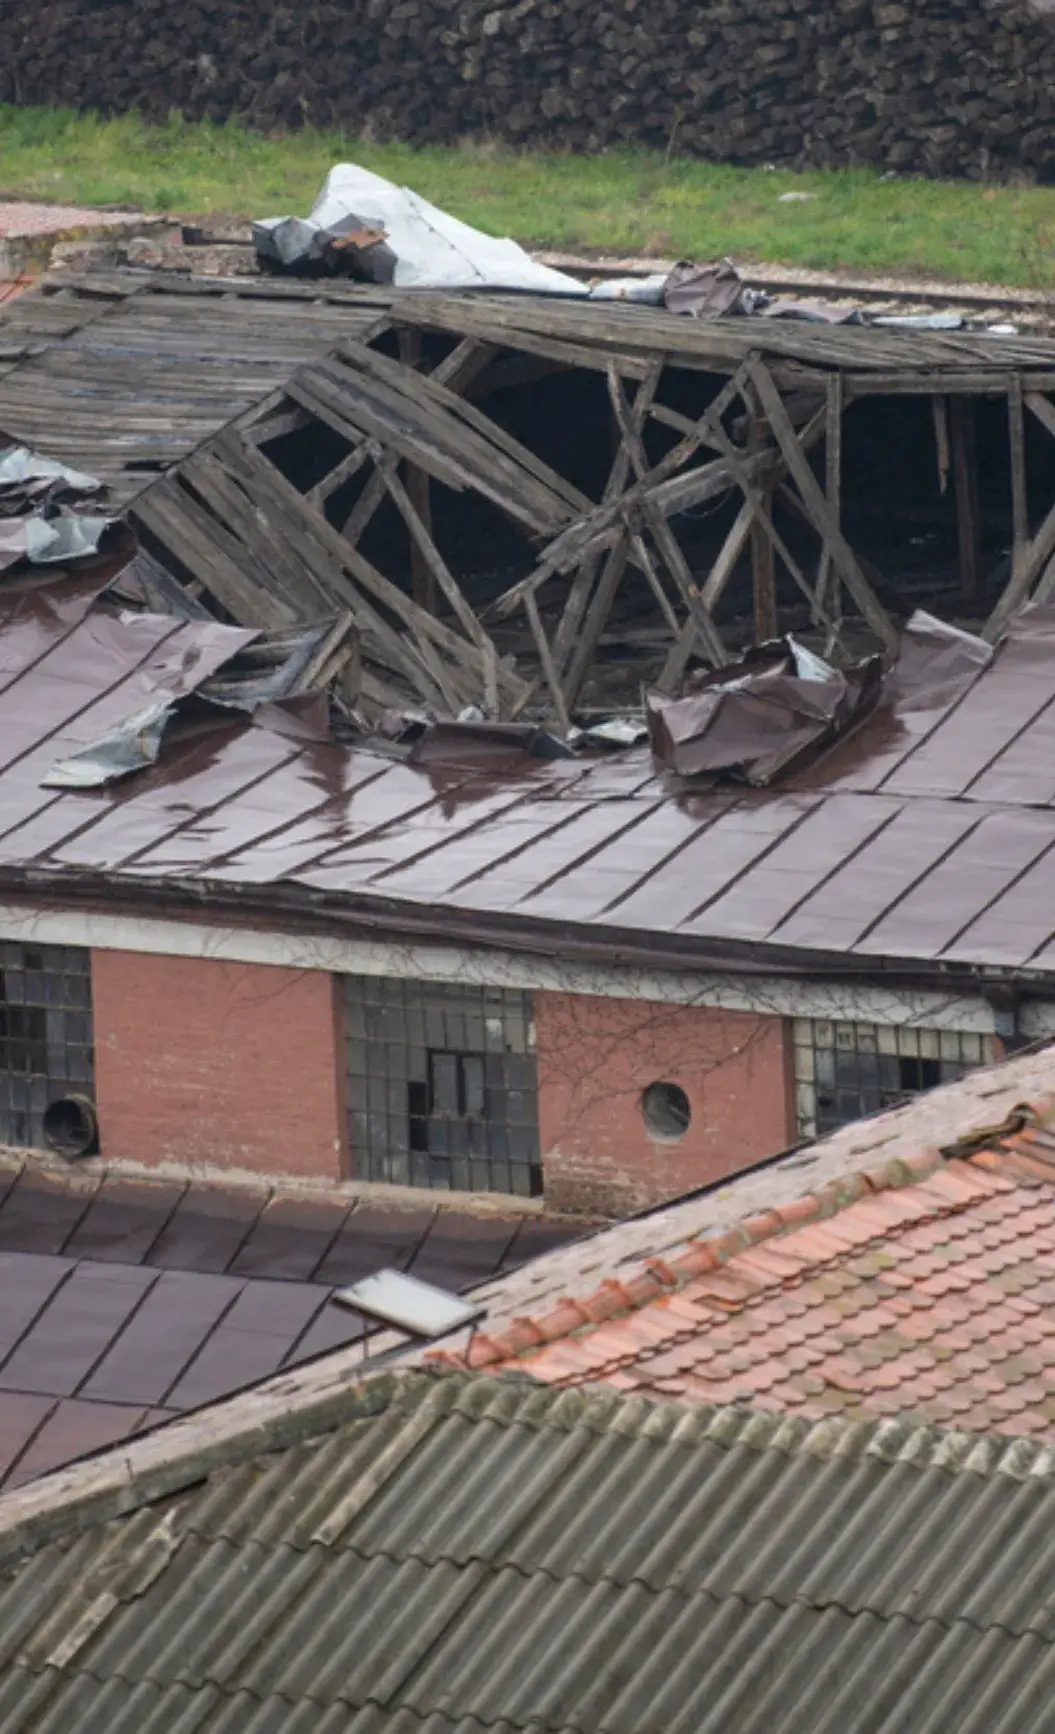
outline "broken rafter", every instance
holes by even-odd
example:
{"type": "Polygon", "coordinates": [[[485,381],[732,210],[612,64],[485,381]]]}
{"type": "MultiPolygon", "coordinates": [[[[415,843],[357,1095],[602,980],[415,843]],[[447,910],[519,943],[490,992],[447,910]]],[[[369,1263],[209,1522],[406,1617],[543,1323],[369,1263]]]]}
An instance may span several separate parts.
{"type": "Polygon", "coordinates": [[[832,562],[865,619],[885,648],[892,649],[896,642],[896,635],[891,621],[875,595],[841,530],[809,463],[804,450],[788,416],[776,385],[765,363],[758,359],[748,362],[749,372],[768,422],[809,515],[827,545],[832,562]]]}

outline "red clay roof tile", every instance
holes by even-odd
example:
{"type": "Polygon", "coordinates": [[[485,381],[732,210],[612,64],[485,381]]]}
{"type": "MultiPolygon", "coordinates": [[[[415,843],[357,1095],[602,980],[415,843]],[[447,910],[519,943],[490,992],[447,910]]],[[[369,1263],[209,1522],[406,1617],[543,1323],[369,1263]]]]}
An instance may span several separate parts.
{"type": "MultiPolygon", "coordinates": [[[[562,1300],[552,1312],[472,1342],[472,1364],[523,1370],[548,1383],[568,1386],[589,1383],[701,1403],[739,1402],[821,1418],[827,1414],[874,1416],[913,1412],[935,1424],[1055,1437],[1055,1159],[1055,1137],[1033,1125],[966,1156],[927,1150],[893,1161],[632,1267],[586,1296],[562,1300]]],[[[446,1350],[433,1358],[457,1362],[458,1355],[446,1350]]]]}

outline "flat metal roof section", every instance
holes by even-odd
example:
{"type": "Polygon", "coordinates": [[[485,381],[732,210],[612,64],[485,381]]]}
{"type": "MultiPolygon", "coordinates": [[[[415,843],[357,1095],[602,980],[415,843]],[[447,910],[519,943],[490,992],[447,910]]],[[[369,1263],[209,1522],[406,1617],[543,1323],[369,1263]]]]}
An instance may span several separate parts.
{"type": "Polygon", "coordinates": [[[98,789],[56,790],[42,785],[52,769],[143,708],[144,696],[192,690],[246,640],[244,630],[152,614],[121,615],[96,603],[97,582],[88,577],[0,593],[0,717],[2,721],[0,885],[20,895],[98,898],[132,907],[213,909],[217,918],[309,922],[623,960],[860,977],[871,972],[924,982],[993,976],[1050,983],[1055,976],[1055,918],[1049,893],[1055,830],[1055,608],[1033,608],[1017,618],[989,661],[953,668],[943,633],[909,633],[881,704],[860,727],[805,769],[766,789],[669,779],[637,748],[596,759],[541,760],[523,752],[474,761],[470,743],[417,765],[370,747],[336,743],[295,700],[164,736],[157,764],[98,789]]]}
{"type": "Polygon", "coordinates": [[[454,1294],[582,1234],[582,1223],[443,1207],[420,1197],[408,1208],[344,1189],[297,1195],[275,1189],[131,1177],[32,1164],[21,1168],[9,1159],[0,1164],[0,1487],[9,1488],[338,1347],[358,1343],[377,1326],[333,1299],[335,1293],[382,1270],[415,1272],[454,1294]]]}

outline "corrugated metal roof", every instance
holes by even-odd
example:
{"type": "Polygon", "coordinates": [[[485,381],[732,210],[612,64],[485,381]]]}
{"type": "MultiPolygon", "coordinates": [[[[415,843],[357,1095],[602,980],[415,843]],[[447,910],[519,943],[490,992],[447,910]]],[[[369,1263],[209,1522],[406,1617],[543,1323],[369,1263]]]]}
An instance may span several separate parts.
{"type": "Polygon", "coordinates": [[[725,1408],[684,1409],[460,1375],[401,1375],[348,1391],[345,1420],[330,1434],[214,1469],[200,1486],[52,1543],[10,1569],[0,1592],[0,1718],[6,1734],[66,1728],[200,1734],[529,1729],[605,1734],[893,1734],[1022,1734],[1047,1727],[1055,1650],[1047,1590],[1054,1567],[1055,1455],[1050,1448],[934,1430],[911,1422],[809,1424],[725,1408]]]}
{"type": "Polygon", "coordinates": [[[774,789],[696,791],[664,784],[643,752],[632,750],[602,761],[436,762],[417,766],[274,726],[269,712],[163,747],[160,765],[107,790],[57,794],[40,786],[48,769],[130,714],[180,665],[183,644],[208,642],[218,660],[239,633],[150,615],[127,621],[97,612],[84,585],[23,594],[5,588],[0,623],[0,714],[6,723],[0,763],[0,872],[9,884],[31,874],[37,888],[119,884],[129,894],[191,885],[221,895],[254,893],[273,910],[328,911],[369,921],[553,950],[572,948],[764,967],[881,969],[893,960],[925,977],[957,967],[1055,974],[1051,854],[1055,841],[1055,777],[1050,768],[1055,692],[1055,608],[1034,608],[1020,617],[988,667],[940,691],[896,699],[815,765],[774,789]]]}

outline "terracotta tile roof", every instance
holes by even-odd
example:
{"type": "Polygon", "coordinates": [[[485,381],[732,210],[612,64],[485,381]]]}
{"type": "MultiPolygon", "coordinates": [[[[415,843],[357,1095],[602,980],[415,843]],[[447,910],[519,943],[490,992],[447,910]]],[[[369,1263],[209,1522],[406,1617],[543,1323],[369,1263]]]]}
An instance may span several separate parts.
{"type": "Polygon", "coordinates": [[[739,1403],[814,1419],[836,1414],[852,1419],[910,1413],[935,1425],[1055,1438],[1055,1097],[948,1151],[924,1150],[834,1180],[805,1197],[779,1204],[724,1231],[698,1234],[666,1257],[651,1257],[534,1317],[520,1317],[501,1330],[477,1334],[466,1350],[435,1352],[434,1361],[504,1372],[515,1368],[557,1387],[601,1385],[628,1393],[707,1404],[739,1403]]]}

